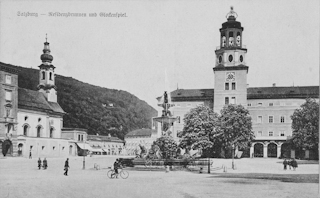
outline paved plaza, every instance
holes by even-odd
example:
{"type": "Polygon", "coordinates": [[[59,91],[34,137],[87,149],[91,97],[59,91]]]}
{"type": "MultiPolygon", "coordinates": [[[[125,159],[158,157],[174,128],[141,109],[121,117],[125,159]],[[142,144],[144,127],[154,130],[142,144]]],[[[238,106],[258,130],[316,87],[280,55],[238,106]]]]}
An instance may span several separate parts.
{"type": "Polygon", "coordinates": [[[317,162],[305,164],[301,163],[296,171],[289,170],[283,171],[282,161],[278,159],[263,159],[259,158],[251,159],[239,159],[235,160],[236,170],[231,169],[231,159],[212,159],[213,163],[212,168],[216,171],[213,171],[208,175],[206,167],[201,175],[198,171],[191,171],[183,170],[166,173],[164,168],[150,170],[144,169],[127,168],[130,175],[128,179],[109,179],[106,174],[107,170],[113,163],[116,157],[106,156],[95,156],[91,157],[86,157],[86,169],[82,170],[83,162],[83,157],[73,157],[69,158],[70,164],[69,176],[63,176],[63,168],[65,159],[59,158],[48,158],[48,170],[37,170],[37,158],[30,159],[20,158],[4,158],[0,159],[0,197],[23,197],[42,198],[46,197],[50,198],[89,197],[117,197],[158,198],[162,197],[169,198],[191,198],[206,197],[229,198],[254,198],[258,197],[287,198],[311,198],[318,197],[318,166],[317,162]],[[218,167],[222,167],[224,164],[227,168],[227,173],[220,169],[219,171],[214,169],[218,167]],[[97,170],[93,169],[95,163],[99,165],[101,169],[97,170]]]}

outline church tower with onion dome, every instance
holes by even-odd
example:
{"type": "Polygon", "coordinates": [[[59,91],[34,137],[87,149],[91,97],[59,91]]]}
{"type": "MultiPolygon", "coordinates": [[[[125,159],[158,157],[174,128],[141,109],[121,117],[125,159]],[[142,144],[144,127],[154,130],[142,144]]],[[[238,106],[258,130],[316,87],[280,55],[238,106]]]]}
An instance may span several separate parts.
{"type": "Polygon", "coordinates": [[[242,27],[240,22],[236,21],[237,13],[233,11],[233,7],[231,7],[231,11],[226,15],[227,22],[223,23],[220,29],[220,45],[215,52],[216,56],[216,61],[214,69],[213,67],[214,75],[214,111],[219,113],[223,106],[229,104],[240,104],[245,107],[247,106],[247,80],[248,66],[246,66],[246,56],[247,50],[243,43],[243,32],[244,28],[242,27]]]}
{"type": "Polygon", "coordinates": [[[43,53],[40,58],[42,60],[42,64],[38,67],[40,68],[39,83],[38,88],[40,92],[44,93],[45,96],[49,102],[53,102],[57,103],[57,90],[56,92],[57,87],[55,85],[55,75],[54,71],[55,67],[52,64],[53,57],[50,53],[50,49],[49,44],[47,41],[47,36],[44,45],[43,53]]]}

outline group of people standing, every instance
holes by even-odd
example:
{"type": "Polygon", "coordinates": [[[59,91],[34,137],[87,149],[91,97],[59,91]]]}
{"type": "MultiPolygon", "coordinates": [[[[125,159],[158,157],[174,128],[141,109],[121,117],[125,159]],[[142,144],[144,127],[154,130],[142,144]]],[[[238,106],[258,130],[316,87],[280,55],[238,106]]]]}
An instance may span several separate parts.
{"type": "Polygon", "coordinates": [[[284,167],[284,170],[287,170],[287,166],[289,166],[290,171],[291,170],[291,166],[292,167],[294,171],[295,171],[295,170],[298,166],[298,165],[297,161],[293,158],[294,159],[288,159],[290,160],[284,159],[283,163],[284,167]]]}
{"type": "MultiPolygon", "coordinates": [[[[41,167],[43,167],[43,169],[47,169],[48,165],[48,163],[45,157],[43,161],[41,161],[41,158],[39,158],[38,161],[38,167],[40,171],[41,167]]],[[[70,167],[69,166],[69,159],[67,158],[65,162],[64,169],[64,175],[67,176],[68,176],[68,171],[70,167]]]]}
{"type": "Polygon", "coordinates": [[[41,167],[42,164],[43,169],[47,169],[48,165],[46,158],[44,158],[43,163],[43,165],[40,157],[38,160],[38,167],[40,171],[41,167]]]}

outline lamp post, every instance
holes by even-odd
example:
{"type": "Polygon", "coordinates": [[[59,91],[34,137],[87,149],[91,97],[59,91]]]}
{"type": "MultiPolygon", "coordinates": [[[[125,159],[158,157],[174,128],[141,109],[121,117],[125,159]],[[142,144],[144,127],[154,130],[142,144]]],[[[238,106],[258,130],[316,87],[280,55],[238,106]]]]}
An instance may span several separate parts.
{"type": "Polygon", "coordinates": [[[84,146],[83,159],[83,169],[85,169],[85,140],[84,142],[84,146]]]}
{"type": "Polygon", "coordinates": [[[210,173],[210,156],[208,159],[208,173],[210,173]]]}
{"type": "Polygon", "coordinates": [[[232,144],[232,168],[234,171],[234,144],[232,144]]]}

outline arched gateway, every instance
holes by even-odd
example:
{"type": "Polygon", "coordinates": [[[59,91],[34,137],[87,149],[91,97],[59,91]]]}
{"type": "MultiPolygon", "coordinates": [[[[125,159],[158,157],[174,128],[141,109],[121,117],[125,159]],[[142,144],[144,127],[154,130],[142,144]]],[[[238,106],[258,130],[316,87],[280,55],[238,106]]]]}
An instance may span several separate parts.
{"type": "Polygon", "coordinates": [[[265,157],[263,158],[272,157],[280,157],[281,153],[281,149],[283,142],[278,141],[280,142],[271,141],[271,142],[266,141],[264,142],[256,142],[252,143],[252,145],[250,149],[250,156],[253,157],[265,157]]]}

